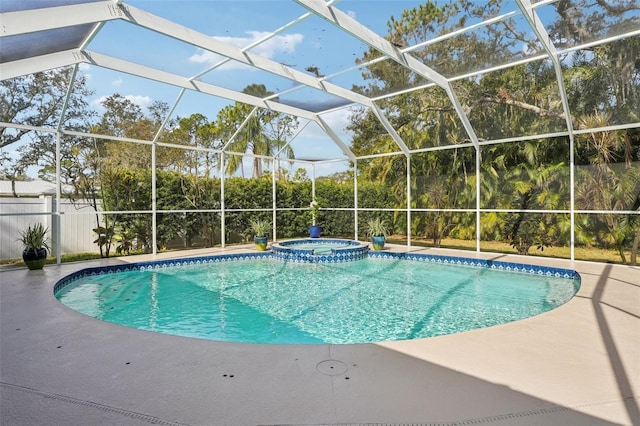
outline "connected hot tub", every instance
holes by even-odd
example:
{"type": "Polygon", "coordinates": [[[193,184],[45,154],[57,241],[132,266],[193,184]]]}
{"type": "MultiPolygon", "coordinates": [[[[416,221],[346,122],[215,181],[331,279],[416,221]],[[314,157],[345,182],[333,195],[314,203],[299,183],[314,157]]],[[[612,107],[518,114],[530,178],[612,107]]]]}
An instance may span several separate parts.
{"type": "Polygon", "coordinates": [[[280,259],[301,263],[334,263],[354,261],[366,258],[369,250],[369,245],[354,240],[340,239],[308,238],[310,239],[298,239],[272,243],[271,248],[275,256],[280,259]]]}

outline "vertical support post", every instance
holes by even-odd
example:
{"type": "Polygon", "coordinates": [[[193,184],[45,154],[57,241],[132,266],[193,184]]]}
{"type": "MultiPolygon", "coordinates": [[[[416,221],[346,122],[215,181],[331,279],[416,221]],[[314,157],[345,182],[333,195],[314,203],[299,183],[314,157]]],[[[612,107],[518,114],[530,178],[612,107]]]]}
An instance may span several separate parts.
{"type": "Polygon", "coordinates": [[[357,159],[353,161],[354,167],[354,183],[353,181],[354,187],[354,240],[359,241],[358,228],[358,194],[357,163],[357,159]]]}
{"type": "Polygon", "coordinates": [[[480,181],[481,175],[480,171],[481,159],[481,148],[479,145],[476,149],[476,252],[480,252],[481,228],[481,218],[480,214],[481,202],[481,190],[480,181]]]}
{"type": "Polygon", "coordinates": [[[406,180],[407,190],[407,201],[406,214],[407,220],[406,224],[407,228],[407,246],[411,247],[411,200],[412,202],[411,195],[411,155],[410,153],[406,156],[407,166],[406,164],[407,170],[406,176],[407,182],[406,180]]]}
{"type": "MultiPolygon", "coordinates": [[[[156,159],[157,141],[161,135],[163,130],[166,126],[174,112],[178,104],[186,91],[186,89],[182,89],[179,94],[171,109],[165,117],[161,125],[158,129],[152,141],[152,154],[151,158],[152,164],[152,246],[153,244],[152,252],[153,256],[157,254],[157,189],[156,159]]],[[[186,248],[186,239],[185,237],[184,242],[186,248]]]]}
{"type": "Polygon", "coordinates": [[[151,185],[152,193],[152,254],[155,256],[157,253],[157,189],[156,185],[157,181],[156,164],[156,150],[157,146],[155,138],[151,146],[151,155],[152,187],[151,185]]]}
{"type": "Polygon", "coordinates": [[[74,89],[74,84],[79,67],[78,62],[73,68],[62,108],[59,115],[56,136],[55,157],[56,179],[56,210],[54,214],[54,220],[56,231],[56,262],[59,266],[61,263],[61,254],[62,250],[61,239],[61,230],[60,228],[61,222],[60,218],[61,214],[61,152],[61,132],[69,102],[74,89]]]}
{"type": "Polygon", "coordinates": [[[60,217],[61,213],[61,181],[60,177],[61,173],[61,134],[59,130],[56,134],[55,160],[56,164],[56,193],[55,204],[56,206],[53,219],[54,219],[54,223],[56,244],[56,261],[57,265],[61,265],[61,254],[62,250],[61,239],[61,231],[60,227],[61,223],[60,217]]]}
{"type": "Polygon", "coordinates": [[[279,158],[277,164],[274,158],[273,165],[274,163],[274,169],[272,175],[272,221],[273,225],[272,230],[272,241],[276,241],[277,237],[277,233],[276,226],[277,216],[276,212],[277,208],[277,196],[276,173],[276,166],[278,166],[277,172],[279,173],[279,158]]]}
{"type": "Polygon", "coordinates": [[[221,211],[221,247],[225,249],[226,241],[226,235],[225,212],[225,157],[224,152],[220,152],[220,169],[221,191],[220,199],[221,211]]]}
{"type": "Polygon", "coordinates": [[[570,168],[570,260],[573,261],[575,260],[575,147],[574,138],[572,134],[570,134],[570,162],[569,166],[570,168]]]}
{"type": "MultiPolygon", "coordinates": [[[[315,200],[316,198],[316,184],[315,167],[315,163],[312,163],[312,200],[315,200]]],[[[313,224],[314,225],[316,225],[315,220],[313,224]]]]}
{"type": "Polygon", "coordinates": [[[315,199],[316,195],[316,184],[315,167],[315,163],[312,163],[312,199],[315,199]]]}
{"type": "Polygon", "coordinates": [[[56,219],[56,203],[57,205],[56,197],[46,195],[39,198],[43,202],[39,205],[39,209],[41,212],[43,217],[37,216],[38,222],[42,224],[47,229],[50,234],[49,236],[50,242],[50,251],[48,255],[57,256],[60,251],[60,241],[58,237],[59,234],[56,219]]]}

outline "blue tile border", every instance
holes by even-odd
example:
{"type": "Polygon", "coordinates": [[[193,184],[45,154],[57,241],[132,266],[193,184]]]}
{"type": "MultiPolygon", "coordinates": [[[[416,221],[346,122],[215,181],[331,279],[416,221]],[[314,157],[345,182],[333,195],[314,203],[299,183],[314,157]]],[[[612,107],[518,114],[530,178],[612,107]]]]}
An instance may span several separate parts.
{"type": "Polygon", "coordinates": [[[265,251],[263,252],[233,254],[224,254],[186,258],[182,258],[165,260],[140,262],[125,264],[86,268],[75,272],[60,279],[54,286],[54,294],[56,293],[77,279],[88,276],[102,275],[117,272],[156,270],[172,267],[216,263],[240,260],[249,260],[263,258],[273,258],[271,251],[265,251]]]}
{"type": "Polygon", "coordinates": [[[325,244],[340,244],[346,246],[361,246],[366,244],[360,242],[355,240],[344,239],[336,238],[304,238],[300,239],[295,239],[282,241],[274,244],[277,244],[284,247],[297,244],[316,244],[320,245],[325,244]]]}
{"type": "Polygon", "coordinates": [[[296,239],[273,243],[271,247],[274,256],[279,259],[296,263],[339,263],[360,260],[366,258],[369,250],[369,243],[362,243],[354,240],[340,239],[327,239],[323,238],[313,239],[310,238],[306,239],[296,239]],[[315,249],[311,248],[296,248],[290,247],[297,244],[319,245],[334,244],[343,246],[331,249],[329,253],[315,253],[315,249]]]}
{"type": "Polygon", "coordinates": [[[543,276],[548,276],[580,280],[581,278],[577,271],[569,269],[510,262],[449,256],[425,254],[386,252],[374,251],[369,253],[369,257],[373,258],[392,259],[399,259],[444,264],[478,267],[543,276]]]}
{"type": "Polygon", "coordinates": [[[271,251],[234,254],[222,254],[189,258],[182,258],[165,260],[140,262],[125,264],[86,268],[72,273],[62,278],[54,285],[53,292],[55,294],[78,279],[88,276],[102,275],[117,272],[156,270],[179,266],[184,266],[266,258],[271,258],[298,263],[323,263],[327,264],[358,260],[366,257],[393,260],[399,259],[404,260],[474,267],[485,268],[520,273],[560,278],[575,279],[579,288],[581,277],[577,271],[569,269],[500,261],[450,256],[410,253],[375,251],[369,251],[368,244],[362,244],[358,247],[346,249],[349,251],[336,254],[318,255],[313,255],[311,250],[295,250],[301,253],[294,253],[288,257],[282,257],[271,251]]]}

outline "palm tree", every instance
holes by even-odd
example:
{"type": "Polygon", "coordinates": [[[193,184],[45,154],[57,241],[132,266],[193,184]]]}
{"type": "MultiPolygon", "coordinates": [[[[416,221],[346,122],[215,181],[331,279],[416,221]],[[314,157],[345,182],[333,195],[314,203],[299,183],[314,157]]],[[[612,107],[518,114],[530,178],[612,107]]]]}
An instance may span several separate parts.
{"type": "MultiPolygon", "coordinates": [[[[632,148],[625,131],[608,131],[604,132],[592,132],[581,136],[576,140],[582,147],[582,152],[588,152],[588,157],[581,160],[588,162],[589,166],[580,170],[576,186],[576,205],[578,209],[595,210],[634,210],[639,208],[640,198],[640,172],[637,167],[631,164],[632,148]],[[617,163],[621,159],[625,159],[623,164],[617,163]]],[[[592,216],[607,229],[599,234],[599,238],[606,244],[612,244],[618,251],[623,262],[626,263],[625,247],[634,239],[634,247],[637,243],[639,229],[638,220],[621,215],[596,213],[592,216]]],[[[583,122],[584,128],[594,128],[603,127],[612,121],[608,114],[595,113],[586,117],[583,122]]]]}
{"type": "MultiPolygon", "coordinates": [[[[251,109],[248,105],[237,102],[234,106],[224,109],[219,117],[225,122],[229,133],[238,131],[233,141],[226,148],[232,152],[253,154],[253,166],[252,177],[257,178],[263,175],[263,159],[256,156],[273,156],[280,151],[289,158],[294,158],[294,151],[287,143],[286,138],[291,136],[298,124],[296,119],[279,113],[260,108],[251,109]]],[[[251,84],[242,91],[244,93],[263,98],[269,97],[272,93],[267,91],[264,85],[251,84]]],[[[232,155],[227,163],[226,172],[230,175],[236,172],[241,166],[243,157],[236,155],[232,155]]]]}

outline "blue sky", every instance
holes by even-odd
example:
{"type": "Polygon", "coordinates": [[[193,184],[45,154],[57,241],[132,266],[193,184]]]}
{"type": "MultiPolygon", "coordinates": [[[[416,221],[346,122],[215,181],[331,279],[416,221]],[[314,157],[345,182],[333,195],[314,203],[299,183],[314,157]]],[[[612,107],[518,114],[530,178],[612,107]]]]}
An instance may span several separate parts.
{"type": "MultiPolygon", "coordinates": [[[[128,4],[238,47],[244,47],[305,14],[306,10],[294,2],[281,0],[243,1],[167,0],[129,0],[128,4]]],[[[313,15],[249,51],[303,71],[313,66],[327,76],[355,65],[356,58],[360,58],[367,48],[366,44],[348,36],[317,16],[313,15]]],[[[188,77],[195,76],[223,59],[219,56],[122,21],[107,22],[99,34],[87,49],[188,77]]],[[[127,97],[144,108],[156,100],[162,100],[173,106],[180,89],[125,74],[90,66],[83,66],[81,71],[89,77],[89,84],[96,92],[90,103],[97,110],[101,100],[114,93],[127,97]]],[[[280,92],[292,88],[292,83],[286,79],[236,63],[230,62],[201,77],[202,81],[239,91],[253,82],[263,84],[272,92],[280,92]]],[[[399,16],[404,9],[416,6],[420,1],[385,1],[345,0],[335,5],[374,31],[386,34],[386,23],[391,15],[399,16]]],[[[317,125],[311,122],[292,144],[297,158],[343,158],[342,153],[317,125]]],[[[220,109],[234,102],[188,91],[178,105],[174,115],[185,117],[197,112],[213,120],[220,109]]],[[[345,130],[350,109],[346,108],[323,117],[346,143],[350,144],[350,136],[345,130]]],[[[329,95],[309,89],[303,89],[283,96],[286,100],[305,103],[332,102],[329,95]]],[[[348,88],[355,83],[361,83],[360,72],[355,70],[334,81],[348,88]]],[[[345,163],[317,166],[317,174],[325,174],[344,169],[345,163]]]]}
{"type": "MultiPolygon", "coordinates": [[[[306,14],[306,9],[289,0],[124,0],[126,4],[241,48],[263,38],[274,31],[306,14]]],[[[342,70],[351,68],[369,47],[311,13],[307,18],[258,46],[252,48],[250,52],[287,65],[299,71],[311,73],[307,68],[317,68],[319,73],[329,77],[342,70]]],[[[108,21],[87,47],[88,51],[101,53],[138,64],[156,68],[186,77],[198,75],[218,62],[220,57],[187,44],[120,20],[108,21]]],[[[88,101],[91,107],[101,112],[100,102],[109,96],[118,93],[146,109],[154,101],[163,101],[173,107],[180,92],[178,88],[83,63],[79,69],[88,79],[88,85],[95,93],[88,101]]],[[[208,83],[239,91],[251,84],[264,84],[270,92],[278,93],[293,88],[293,83],[286,79],[236,63],[230,62],[199,78],[208,83]]],[[[333,4],[369,28],[383,35],[387,34],[386,23],[392,15],[398,17],[404,10],[422,4],[421,0],[341,0],[333,4]]],[[[292,143],[296,158],[328,159],[345,158],[342,152],[326,134],[314,123],[309,123],[292,143]]],[[[201,113],[213,121],[219,110],[234,102],[188,90],[178,104],[172,117],[186,117],[194,113],[201,113]]],[[[314,106],[335,101],[329,94],[308,88],[281,95],[282,100],[314,106]]],[[[345,144],[350,145],[351,135],[344,129],[348,123],[349,107],[321,116],[345,144]]],[[[354,70],[328,81],[350,89],[353,84],[362,84],[360,70],[354,70]]],[[[320,164],[316,165],[316,177],[347,169],[347,160],[339,163],[320,164]]],[[[3,149],[13,158],[19,158],[17,150],[26,141],[13,144],[3,149]]],[[[291,174],[299,167],[309,168],[297,162],[291,169],[291,174]]],[[[37,167],[28,170],[29,175],[36,177],[37,167]]],[[[247,161],[246,174],[250,174],[250,165],[247,161]]]]}
{"type": "MultiPolygon", "coordinates": [[[[306,9],[289,0],[124,0],[127,4],[240,48],[248,46],[307,13],[306,9]]],[[[362,84],[361,72],[355,69],[335,77],[336,72],[354,67],[356,62],[368,48],[364,43],[348,35],[314,14],[249,51],[300,71],[310,73],[312,69],[327,77],[329,82],[349,89],[355,84],[362,84]]],[[[187,77],[199,75],[219,62],[222,57],[121,20],[108,21],[88,46],[88,50],[187,77]]],[[[155,101],[163,101],[173,107],[180,92],[178,88],[93,66],[83,65],[80,70],[88,77],[89,87],[96,91],[89,103],[100,112],[100,101],[116,92],[145,108],[155,101]]],[[[250,84],[263,84],[270,92],[279,93],[290,89],[294,86],[290,80],[231,61],[199,77],[202,81],[229,89],[240,91],[250,84]]],[[[387,32],[387,23],[391,16],[399,18],[403,11],[423,4],[425,0],[343,0],[335,3],[336,7],[370,29],[384,36],[387,32]]],[[[310,123],[292,144],[297,158],[343,158],[342,152],[315,123],[310,123]]],[[[188,90],[176,107],[173,117],[185,117],[199,112],[213,121],[219,110],[234,102],[188,90]]],[[[312,107],[337,101],[331,95],[308,87],[279,96],[283,102],[305,104],[312,107]]],[[[322,117],[346,144],[350,144],[351,136],[346,130],[350,109],[344,108],[322,117]]],[[[332,164],[318,167],[318,174],[328,174],[345,168],[332,164]]],[[[514,0],[504,0],[501,13],[516,11],[517,6],[514,0]]],[[[476,17],[468,20],[467,25],[482,20],[476,17]]],[[[502,58],[496,57],[490,60],[500,62],[502,58]]]]}

